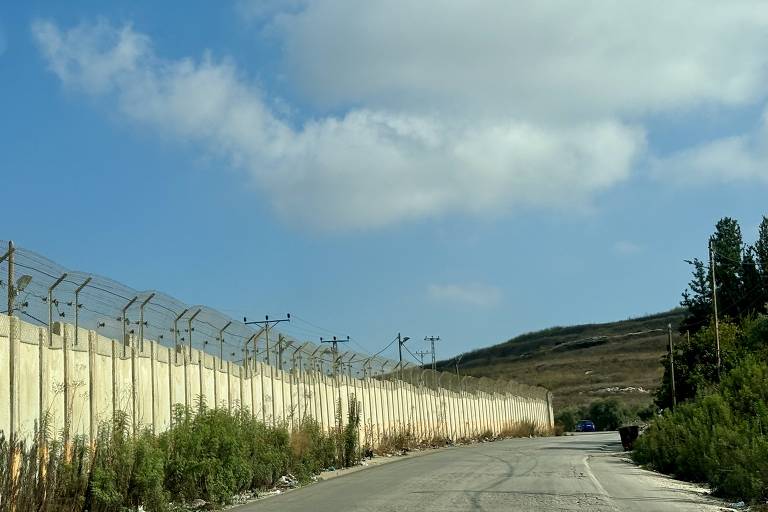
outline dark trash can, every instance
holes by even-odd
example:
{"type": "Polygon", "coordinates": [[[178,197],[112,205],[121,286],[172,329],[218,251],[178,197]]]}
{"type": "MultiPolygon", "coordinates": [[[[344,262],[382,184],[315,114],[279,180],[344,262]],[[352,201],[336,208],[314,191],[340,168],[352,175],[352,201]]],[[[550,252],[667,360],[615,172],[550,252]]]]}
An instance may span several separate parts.
{"type": "Polygon", "coordinates": [[[639,434],[639,426],[625,426],[619,428],[619,432],[622,444],[625,451],[632,451],[633,445],[639,434]]]}

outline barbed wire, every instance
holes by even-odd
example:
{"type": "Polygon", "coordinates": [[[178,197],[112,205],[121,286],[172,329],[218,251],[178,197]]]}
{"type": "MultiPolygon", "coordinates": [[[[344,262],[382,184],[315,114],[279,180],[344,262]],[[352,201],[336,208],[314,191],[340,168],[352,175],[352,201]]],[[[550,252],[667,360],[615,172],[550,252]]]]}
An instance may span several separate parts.
{"type": "MultiPolygon", "coordinates": [[[[348,373],[386,379],[397,379],[396,373],[413,384],[419,382],[434,386],[440,382],[452,389],[482,389],[482,380],[468,377],[459,378],[449,373],[438,374],[422,367],[413,352],[404,344],[405,351],[417,364],[404,361],[401,369],[397,361],[383,355],[395,345],[397,337],[372,354],[359,340],[350,335],[349,341],[357,350],[344,350],[337,353],[319,344],[319,337],[340,336],[345,330],[330,329],[296,314],[278,329],[258,330],[213,308],[202,305],[190,305],[158,290],[137,290],[112,279],[87,272],[68,269],[38,253],[17,246],[14,251],[15,280],[26,274],[30,278],[15,299],[14,313],[39,326],[48,328],[50,323],[61,322],[74,323],[75,317],[80,328],[93,330],[110,339],[131,342],[153,339],[158,345],[178,350],[178,346],[189,346],[228,361],[242,363],[245,356],[249,362],[262,361],[285,370],[294,369],[298,358],[300,367],[328,375],[348,373]]],[[[494,381],[492,389],[522,389],[532,396],[543,396],[546,390],[515,383],[494,381]]],[[[6,279],[8,264],[6,260],[0,263],[0,289],[10,291],[6,279]]],[[[0,240],[0,255],[5,254],[9,242],[0,240]]]]}

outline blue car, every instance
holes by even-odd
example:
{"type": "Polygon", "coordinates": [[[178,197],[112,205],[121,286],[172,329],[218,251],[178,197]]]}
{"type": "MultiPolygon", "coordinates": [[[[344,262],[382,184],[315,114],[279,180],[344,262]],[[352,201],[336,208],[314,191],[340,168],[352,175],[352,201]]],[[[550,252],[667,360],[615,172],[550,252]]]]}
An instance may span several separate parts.
{"type": "Polygon", "coordinates": [[[595,432],[596,430],[595,426],[593,422],[589,420],[580,420],[577,424],[575,428],[576,432],[595,432]]]}

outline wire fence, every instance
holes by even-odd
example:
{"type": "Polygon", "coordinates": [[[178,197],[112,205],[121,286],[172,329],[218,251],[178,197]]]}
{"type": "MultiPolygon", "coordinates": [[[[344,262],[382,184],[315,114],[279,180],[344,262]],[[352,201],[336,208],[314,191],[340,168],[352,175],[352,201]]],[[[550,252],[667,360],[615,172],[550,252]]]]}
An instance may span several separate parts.
{"type": "MultiPolygon", "coordinates": [[[[349,350],[333,351],[333,343],[316,343],[300,336],[321,335],[327,330],[303,319],[301,328],[286,327],[290,334],[271,324],[255,327],[205,305],[190,305],[158,290],[137,290],[109,278],[87,272],[70,270],[31,250],[15,247],[10,255],[10,242],[0,239],[0,257],[5,256],[0,265],[0,292],[5,294],[13,308],[13,314],[28,322],[45,327],[64,322],[95,331],[108,338],[123,341],[123,347],[130,338],[143,345],[145,340],[153,340],[160,345],[178,350],[198,349],[226,361],[241,364],[247,361],[260,361],[287,371],[311,371],[325,374],[342,373],[351,378],[399,379],[415,385],[466,392],[509,393],[523,397],[546,399],[547,389],[505,380],[480,379],[446,372],[435,372],[409,362],[400,363],[382,355],[397,342],[397,338],[375,354],[349,350]],[[9,275],[11,260],[14,268],[13,275],[9,275]]],[[[404,347],[415,361],[416,356],[404,347]]],[[[348,340],[338,339],[343,344],[348,340]]]]}

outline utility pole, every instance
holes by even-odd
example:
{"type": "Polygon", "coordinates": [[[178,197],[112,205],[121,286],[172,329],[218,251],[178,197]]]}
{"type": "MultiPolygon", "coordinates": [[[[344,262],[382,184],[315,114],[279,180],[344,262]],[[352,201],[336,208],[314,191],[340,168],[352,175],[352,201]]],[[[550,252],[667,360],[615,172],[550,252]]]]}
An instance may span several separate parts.
{"type": "Polygon", "coordinates": [[[432,370],[436,372],[436,367],[435,346],[435,342],[440,340],[440,336],[434,337],[436,336],[427,336],[429,337],[424,337],[425,341],[429,341],[431,343],[432,363],[432,370]]]}
{"type": "Polygon", "coordinates": [[[420,364],[423,368],[424,364],[424,355],[430,354],[432,352],[428,351],[417,351],[415,354],[419,357],[420,361],[420,364]]]}
{"type": "MultiPolygon", "coordinates": [[[[272,409],[272,424],[275,425],[276,421],[275,393],[274,389],[275,383],[275,378],[273,374],[273,366],[270,359],[269,330],[271,326],[284,322],[290,322],[290,313],[288,313],[284,319],[270,320],[267,314],[264,321],[254,321],[248,322],[246,317],[242,318],[245,325],[250,325],[254,324],[263,326],[265,334],[265,342],[266,360],[270,370],[271,401],[272,409]]],[[[264,399],[263,372],[262,373],[262,413],[263,421],[265,421],[264,399]]]]}
{"type": "Polygon", "coordinates": [[[266,357],[267,363],[271,365],[270,357],[269,334],[269,328],[273,326],[282,322],[290,322],[290,313],[288,313],[285,318],[282,319],[270,320],[267,314],[264,321],[247,321],[247,317],[243,317],[243,323],[246,325],[259,325],[264,326],[265,338],[265,345],[266,357]]]}
{"type": "Polygon", "coordinates": [[[674,361],[674,351],[672,337],[671,322],[668,325],[668,338],[670,361],[670,367],[671,383],[673,403],[673,411],[676,407],[676,388],[675,384],[674,361]]]}
{"type": "Polygon", "coordinates": [[[405,342],[406,342],[411,338],[407,337],[401,337],[401,333],[398,333],[397,339],[398,339],[399,363],[399,377],[402,382],[403,373],[402,368],[403,370],[403,363],[402,348],[405,342]]]}
{"type": "Polygon", "coordinates": [[[456,359],[455,364],[456,374],[458,379],[460,380],[459,368],[459,364],[464,354],[460,354],[456,359]]]}
{"type": "Polygon", "coordinates": [[[712,290],[716,337],[717,370],[718,382],[720,379],[721,364],[720,345],[719,325],[717,304],[716,281],[714,254],[712,240],[710,237],[709,244],[709,256],[712,281],[712,290]]]}
{"type": "Polygon", "coordinates": [[[7,276],[7,283],[8,289],[7,298],[7,314],[9,317],[13,315],[15,292],[16,294],[14,276],[14,254],[15,250],[13,242],[9,240],[8,245],[8,250],[7,252],[0,261],[6,258],[8,259],[7,276]]]}
{"type": "Polygon", "coordinates": [[[321,343],[332,343],[333,363],[333,373],[335,377],[337,375],[338,357],[338,342],[350,342],[350,337],[348,336],[344,339],[336,338],[338,337],[334,336],[330,339],[321,337],[320,339],[321,343]]]}
{"type": "Polygon", "coordinates": [[[283,368],[283,355],[285,339],[282,334],[278,334],[277,353],[277,366],[281,371],[283,368]]]}

